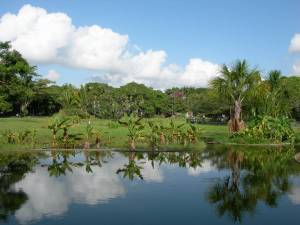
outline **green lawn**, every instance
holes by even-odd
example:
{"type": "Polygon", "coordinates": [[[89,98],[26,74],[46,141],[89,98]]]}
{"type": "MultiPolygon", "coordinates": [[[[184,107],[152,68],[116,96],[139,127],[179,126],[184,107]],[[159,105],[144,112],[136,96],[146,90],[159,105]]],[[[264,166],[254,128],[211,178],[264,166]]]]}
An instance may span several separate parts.
{"type": "MultiPolygon", "coordinates": [[[[85,130],[86,126],[89,120],[95,129],[101,133],[102,144],[103,143],[102,147],[113,148],[123,148],[127,146],[127,128],[119,125],[116,121],[92,118],[88,120],[81,120],[80,123],[71,128],[70,129],[70,133],[81,133],[84,140],[85,130]]],[[[50,117],[31,117],[17,118],[13,117],[11,118],[0,118],[0,135],[6,130],[18,131],[33,130],[33,129],[37,130],[37,134],[36,139],[38,144],[34,148],[49,148],[51,144],[51,131],[47,128],[50,117]]],[[[202,128],[203,132],[202,136],[207,142],[211,141],[215,141],[223,143],[227,143],[230,142],[227,126],[223,125],[196,125],[202,128]]],[[[31,148],[31,146],[11,144],[6,144],[3,138],[0,137],[0,149],[16,149],[31,148]]],[[[155,121],[159,121],[166,125],[170,122],[170,118],[153,118],[149,119],[145,119],[142,121],[146,122],[150,120],[155,121]]],[[[185,123],[185,118],[177,118],[173,120],[176,124],[185,123]]],[[[298,139],[300,139],[300,127],[296,125],[295,129],[298,139]]],[[[95,141],[92,139],[91,143],[95,141]]],[[[81,142],[84,143],[83,139],[81,142]]]]}
{"type": "MultiPolygon", "coordinates": [[[[33,129],[37,130],[37,134],[36,138],[37,142],[37,148],[49,148],[51,141],[51,131],[47,128],[50,117],[30,117],[18,118],[12,117],[10,118],[0,118],[0,134],[7,130],[18,131],[33,130],[33,129]]],[[[104,143],[104,147],[117,148],[126,146],[127,140],[127,128],[122,126],[118,125],[116,121],[91,118],[93,119],[85,120],[81,120],[80,123],[71,128],[70,129],[70,133],[81,133],[83,139],[85,132],[85,128],[89,120],[90,120],[94,128],[101,132],[102,140],[104,143]]],[[[206,137],[222,138],[223,136],[227,136],[227,130],[226,126],[206,125],[199,125],[203,130],[203,135],[206,137]]],[[[6,145],[2,137],[1,145],[0,149],[28,148],[30,146],[18,146],[11,144],[7,144],[6,145]]],[[[171,121],[167,118],[153,118],[151,119],[145,119],[142,121],[146,122],[150,120],[155,121],[159,121],[166,125],[171,121]]],[[[176,124],[185,123],[185,118],[177,118],[173,120],[176,124]]]]}

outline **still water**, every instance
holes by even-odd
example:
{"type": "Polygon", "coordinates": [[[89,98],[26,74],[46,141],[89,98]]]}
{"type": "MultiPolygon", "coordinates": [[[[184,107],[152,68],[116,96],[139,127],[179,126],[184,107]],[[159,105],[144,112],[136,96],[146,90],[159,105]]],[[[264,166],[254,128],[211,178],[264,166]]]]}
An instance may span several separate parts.
{"type": "Polygon", "coordinates": [[[0,223],[7,224],[53,224],[57,225],[92,224],[126,224],[130,225],[189,224],[299,224],[300,202],[300,165],[292,159],[296,149],[290,148],[261,148],[229,147],[217,146],[208,146],[204,151],[182,152],[153,152],[143,153],[103,151],[99,152],[85,151],[52,151],[40,153],[13,152],[0,154],[0,223]]]}

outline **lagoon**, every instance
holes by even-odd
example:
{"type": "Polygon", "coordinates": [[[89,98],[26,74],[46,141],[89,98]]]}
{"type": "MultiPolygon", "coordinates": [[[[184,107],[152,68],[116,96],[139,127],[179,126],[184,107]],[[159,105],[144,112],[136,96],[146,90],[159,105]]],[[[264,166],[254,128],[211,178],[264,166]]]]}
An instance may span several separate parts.
{"type": "Polygon", "coordinates": [[[62,151],[24,152],[18,151],[2,152],[0,159],[0,223],[7,224],[63,224],[119,224],[142,225],[165,224],[267,224],[297,224],[300,207],[300,165],[294,161],[293,156],[299,148],[285,147],[269,148],[257,147],[210,145],[203,151],[159,152],[78,151],[62,151]]]}

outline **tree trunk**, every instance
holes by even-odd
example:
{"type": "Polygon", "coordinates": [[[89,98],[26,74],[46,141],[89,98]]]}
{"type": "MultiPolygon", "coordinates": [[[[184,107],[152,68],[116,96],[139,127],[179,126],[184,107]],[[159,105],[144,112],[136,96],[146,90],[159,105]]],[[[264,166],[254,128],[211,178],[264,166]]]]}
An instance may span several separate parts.
{"type": "Polygon", "coordinates": [[[67,129],[64,129],[63,134],[63,138],[64,146],[65,150],[68,146],[67,145],[68,138],[68,134],[67,129]]]}
{"type": "Polygon", "coordinates": [[[84,149],[89,149],[90,148],[90,144],[89,140],[86,140],[84,144],[84,149]]]}
{"type": "Polygon", "coordinates": [[[52,148],[56,148],[56,132],[53,132],[52,137],[52,148]]]}
{"type": "Polygon", "coordinates": [[[160,136],[160,144],[165,144],[165,137],[163,133],[161,133],[160,136]]]}
{"type": "Polygon", "coordinates": [[[231,115],[231,119],[230,119],[228,124],[230,132],[233,133],[238,132],[243,129],[245,128],[244,122],[241,118],[241,114],[242,108],[241,100],[239,99],[235,101],[234,109],[234,113],[231,115]]]}
{"type": "Polygon", "coordinates": [[[132,139],[131,139],[129,144],[130,150],[135,151],[136,150],[135,141],[132,139]]]}
{"type": "Polygon", "coordinates": [[[21,104],[20,109],[21,114],[25,116],[29,113],[28,112],[27,108],[29,104],[29,101],[25,101],[25,102],[21,104]]]}
{"type": "Polygon", "coordinates": [[[101,140],[100,137],[96,137],[96,148],[99,149],[100,147],[101,140]]]}

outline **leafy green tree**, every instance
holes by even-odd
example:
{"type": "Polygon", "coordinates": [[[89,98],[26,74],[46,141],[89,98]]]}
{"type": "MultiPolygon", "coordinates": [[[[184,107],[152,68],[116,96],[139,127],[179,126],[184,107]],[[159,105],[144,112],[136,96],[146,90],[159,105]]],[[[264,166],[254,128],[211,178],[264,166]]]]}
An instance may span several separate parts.
{"type": "Polygon", "coordinates": [[[241,116],[243,102],[246,96],[253,90],[256,85],[258,85],[261,79],[258,70],[254,69],[250,69],[246,61],[245,60],[241,61],[237,61],[230,69],[224,64],[221,70],[221,76],[214,79],[210,83],[212,88],[222,97],[226,99],[233,108],[230,119],[229,124],[229,128],[231,132],[237,132],[244,128],[244,122],[241,116]]]}
{"type": "Polygon", "coordinates": [[[291,112],[291,116],[298,120],[299,122],[300,118],[300,77],[298,76],[292,76],[288,77],[285,77],[283,81],[284,85],[284,91],[287,93],[284,95],[289,97],[283,100],[284,101],[288,101],[289,105],[288,104],[288,108],[291,112]]]}
{"type": "Polygon", "coordinates": [[[269,72],[269,76],[267,82],[269,85],[270,90],[267,94],[268,110],[266,114],[275,117],[284,115],[288,115],[290,111],[288,104],[288,101],[286,101],[288,98],[284,82],[284,78],[281,73],[281,72],[277,70],[274,70],[269,72]]]}
{"type": "Polygon", "coordinates": [[[59,102],[59,98],[62,91],[62,87],[56,85],[52,82],[46,79],[39,79],[34,82],[34,86],[33,88],[34,94],[33,99],[30,104],[28,108],[30,114],[33,115],[51,115],[58,112],[62,107],[59,102]]]}
{"type": "Polygon", "coordinates": [[[6,96],[2,95],[1,97],[0,95],[0,112],[5,113],[3,112],[8,112],[12,110],[12,106],[8,101],[7,103],[6,96]]]}
{"type": "Polygon", "coordinates": [[[1,111],[6,111],[15,110],[13,111],[27,115],[28,111],[27,108],[33,98],[34,94],[33,88],[34,82],[33,80],[37,75],[35,66],[30,66],[28,62],[24,59],[20,53],[15,50],[11,50],[11,46],[9,42],[0,42],[0,99],[1,99],[0,103],[1,111]]]}

